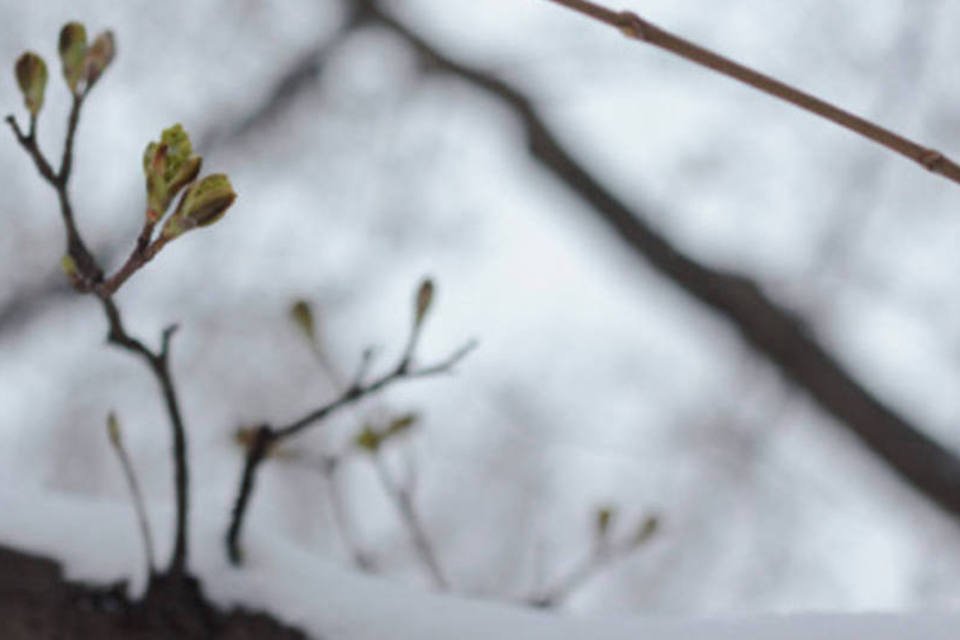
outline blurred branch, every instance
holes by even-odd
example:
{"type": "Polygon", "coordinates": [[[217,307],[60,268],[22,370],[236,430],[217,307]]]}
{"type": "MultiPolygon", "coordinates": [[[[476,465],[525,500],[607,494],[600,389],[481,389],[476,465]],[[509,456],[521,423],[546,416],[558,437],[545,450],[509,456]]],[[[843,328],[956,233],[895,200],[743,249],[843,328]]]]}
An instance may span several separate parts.
{"type": "Polygon", "coordinates": [[[513,111],[526,130],[530,150],[536,160],[585,203],[638,256],[684,291],[731,322],[745,341],[812,397],[819,406],[854,434],[897,473],[900,477],[949,513],[960,517],[960,461],[953,453],[895,412],[858,382],[809,332],[800,319],[768,297],[755,282],[742,276],[709,267],[688,256],[648,224],[642,211],[630,207],[608,190],[561,143],[525,94],[502,80],[446,56],[404,24],[376,7],[370,0],[356,0],[368,7],[370,18],[400,36],[422,57],[432,71],[452,75],[504,104],[513,111]]]}
{"type": "Polygon", "coordinates": [[[359,543],[349,522],[346,509],[338,482],[337,473],[343,461],[342,456],[325,454],[317,466],[324,478],[328,493],[334,525],[347,549],[355,566],[362,571],[374,571],[375,565],[372,556],[363,549],[359,543]]]}
{"type": "Polygon", "coordinates": [[[411,484],[402,483],[395,478],[388,467],[379,448],[375,447],[371,452],[372,461],[382,486],[385,492],[395,505],[405,526],[410,534],[416,552],[438,590],[445,591],[449,589],[450,585],[440,564],[432,544],[413,501],[413,488],[411,484]]]}
{"type": "MultiPolygon", "coordinates": [[[[321,422],[337,412],[379,392],[396,382],[433,376],[452,372],[455,366],[477,345],[471,341],[444,359],[432,365],[416,366],[413,361],[414,356],[409,345],[415,345],[430,301],[422,305],[422,294],[429,284],[432,293],[432,283],[426,279],[421,285],[418,294],[415,313],[406,347],[395,365],[382,375],[368,382],[363,381],[367,368],[361,365],[357,377],[332,401],[283,426],[275,427],[265,423],[257,428],[247,447],[245,462],[226,537],[226,545],[230,561],[235,564],[242,563],[242,554],[239,540],[244,519],[255,484],[256,473],[271,449],[281,442],[321,422]]],[[[364,360],[370,358],[365,353],[364,360]]]]}
{"type": "Polygon", "coordinates": [[[628,557],[650,540],[659,529],[659,520],[654,516],[649,516],[642,521],[633,536],[613,541],[609,536],[608,528],[612,511],[600,510],[600,525],[596,534],[591,552],[578,563],[553,586],[527,600],[531,606],[539,608],[552,608],[558,606],[584,584],[597,574],[612,564],[628,557]]]}
{"type": "Polygon", "coordinates": [[[756,71],[664,30],[629,11],[615,11],[586,0],[549,0],[620,30],[627,37],[663,49],[685,59],[737,80],[767,94],[787,102],[847,129],[914,161],[928,170],[960,184],[960,166],[936,150],[925,147],[911,140],[774,78],[756,71]]]}

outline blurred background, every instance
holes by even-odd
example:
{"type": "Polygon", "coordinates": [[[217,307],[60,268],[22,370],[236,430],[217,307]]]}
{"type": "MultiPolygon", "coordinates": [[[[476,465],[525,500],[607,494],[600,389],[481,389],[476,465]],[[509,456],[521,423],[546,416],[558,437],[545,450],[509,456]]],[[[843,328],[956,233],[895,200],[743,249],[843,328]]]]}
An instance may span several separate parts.
{"type": "MultiPolygon", "coordinates": [[[[652,512],[662,518],[655,538],[584,582],[563,606],[576,611],[695,614],[815,610],[909,610],[951,607],[960,602],[959,522],[911,489],[832,417],[742,341],[733,325],[677,288],[617,238],[591,208],[533,159],[515,109],[475,83],[445,71],[410,44],[412,33],[449,58],[520,90],[577,161],[681,251],[707,265],[749,277],[772,299],[792,311],[859,382],[932,438],[960,450],[960,302],[954,292],[960,261],[957,187],[842,130],[541,0],[411,0],[378,5],[397,22],[355,18],[353,1],[24,2],[0,1],[3,113],[24,113],[11,65],[25,48],[45,56],[52,71],[39,140],[57,158],[68,104],[56,57],[56,35],[64,21],[82,19],[92,34],[111,27],[117,36],[118,57],[85,104],[72,191],[82,232],[108,265],[118,266],[136,237],[143,209],[142,151],[169,124],[183,122],[210,171],[228,172],[240,197],[223,222],[178,240],[128,283],[117,297],[132,332],[155,344],[164,325],[180,323],[172,360],[191,438],[194,512],[226,522],[242,463],[233,432],[243,425],[289,422],[334,396],[336,390],[287,316],[292,300],[311,300],[330,362],[345,375],[355,370],[365,347],[377,347],[376,371],[391,366],[407,335],[415,286],[429,273],[438,291],[418,354],[425,364],[442,358],[472,337],[481,344],[453,375],[401,384],[289,444],[297,456],[265,467],[250,518],[277,536],[346,566],[350,561],[317,460],[346,446],[363,421],[413,410],[421,416],[417,429],[384,453],[395,477],[415,480],[417,510],[450,582],[462,593],[519,600],[559,581],[591,551],[596,508],[616,504],[618,535],[652,512]]],[[[58,264],[64,248],[55,198],[7,131],[0,154],[0,478],[7,484],[126,502],[127,491],[103,430],[106,412],[116,409],[154,516],[155,536],[168,538],[171,485],[169,430],[154,382],[140,362],[104,344],[105,324],[97,304],[66,289],[58,264]]],[[[960,85],[956,82],[960,7],[941,0],[828,0],[695,2],[620,0],[653,22],[951,154],[960,147],[960,85]]],[[[353,542],[372,553],[378,572],[420,588],[430,583],[371,461],[351,455],[337,474],[353,542]]]]}

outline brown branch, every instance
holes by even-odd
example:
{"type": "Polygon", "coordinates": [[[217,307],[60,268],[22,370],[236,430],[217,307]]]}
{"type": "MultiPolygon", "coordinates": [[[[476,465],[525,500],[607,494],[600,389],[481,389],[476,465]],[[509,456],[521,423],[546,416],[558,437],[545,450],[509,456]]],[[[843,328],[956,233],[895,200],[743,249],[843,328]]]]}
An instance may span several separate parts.
{"type": "MultiPolygon", "coordinates": [[[[475,342],[470,342],[439,363],[423,367],[411,367],[411,354],[405,352],[393,368],[367,384],[358,378],[332,401],[283,426],[273,427],[267,423],[258,428],[252,441],[248,446],[240,483],[225,539],[229,559],[234,564],[240,564],[242,560],[240,537],[243,523],[256,480],[256,474],[271,447],[324,420],[340,410],[357,403],[361,400],[373,395],[396,382],[447,373],[475,347],[475,342]]],[[[419,331],[415,323],[412,331],[419,331]]]]}
{"type": "MultiPolygon", "coordinates": [[[[173,432],[174,479],[176,500],[175,540],[166,574],[178,580],[185,577],[188,557],[188,500],[189,478],[187,464],[187,445],[185,429],[169,365],[169,346],[175,327],[169,327],[163,333],[160,349],[155,351],[128,333],[124,327],[121,314],[111,296],[128,276],[115,280],[112,286],[104,286],[102,270],[84,241],[76,223],[68,188],[73,166],[74,141],[86,92],[74,96],[67,123],[64,148],[59,169],[55,173],[38,145],[36,137],[36,118],[31,116],[29,132],[24,134],[12,115],[6,119],[19,143],[33,160],[40,174],[56,191],[67,238],[67,255],[74,261],[69,274],[77,290],[86,293],[94,292],[101,302],[108,324],[108,342],[143,358],[159,383],[173,432]]],[[[143,233],[134,252],[141,248],[143,233]]]]}
{"type": "Polygon", "coordinates": [[[953,516],[960,517],[960,461],[954,453],[911,424],[860,384],[807,330],[800,319],[767,296],[754,282],[741,276],[706,266],[682,252],[646,222],[647,214],[624,203],[574,159],[523,93],[497,78],[447,57],[401,22],[370,4],[373,20],[405,40],[434,71],[452,75],[510,107],[526,131],[530,150],[536,160],[585,204],[632,251],[685,292],[731,322],[746,343],[786,375],[841,425],[849,429],[870,449],[889,465],[902,479],[953,516]]]}
{"type": "Polygon", "coordinates": [[[856,133],[916,162],[929,171],[936,173],[956,183],[960,183],[960,166],[935,149],[928,148],[863,118],[778,80],[670,33],[629,11],[618,12],[585,0],[549,0],[620,30],[625,36],[665,50],[696,64],[703,66],[753,87],[762,92],[787,102],[856,133]]]}

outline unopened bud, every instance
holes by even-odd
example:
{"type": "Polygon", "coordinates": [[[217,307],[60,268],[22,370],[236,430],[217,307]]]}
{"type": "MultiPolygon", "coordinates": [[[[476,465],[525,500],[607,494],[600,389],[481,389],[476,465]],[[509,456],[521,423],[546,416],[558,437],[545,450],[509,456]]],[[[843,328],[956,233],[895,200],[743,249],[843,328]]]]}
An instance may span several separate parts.
{"type": "Polygon", "coordinates": [[[655,514],[644,519],[638,527],[634,540],[634,544],[638,546],[647,542],[658,530],[660,526],[659,518],[655,514]]]}
{"type": "Polygon", "coordinates": [[[192,144],[187,133],[179,123],[163,130],[160,141],[149,143],[144,153],[143,166],[146,179],[147,197],[147,215],[150,222],[154,223],[160,220],[177,194],[198,175],[202,162],[200,157],[193,154],[192,144]]]}
{"type": "Polygon", "coordinates": [[[361,431],[355,436],[354,441],[355,445],[369,453],[373,453],[377,452],[383,440],[383,436],[372,428],[370,425],[365,425],[361,431]]]}
{"type": "Polygon", "coordinates": [[[107,429],[109,438],[111,443],[114,447],[119,448],[123,445],[121,439],[122,435],[119,421],[115,413],[111,411],[108,416],[107,421],[107,429]]]}
{"type": "Polygon", "coordinates": [[[212,174],[187,187],[176,210],[164,226],[162,233],[168,240],[194,228],[208,226],[219,220],[237,198],[226,174],[212,174]]]}
{"type": "Polygon", "coordinates": [[[19,57],[15,66],[15,73],[17,81],[24,98],[25,105],[32,116],[37,117],[43,105],[45,89],[48,76],[45,62],[40,56],[32,52],[26,52],[19,57]]]}
{"type": "Polygon", "coordinates": [[[89,89],[99,78],[112,61],[115,55],[115,40],[112,31],[105,31],[97,36],[92,44],[86,53],[85,68],[85,72],[86,88],[89,89]]]}
{"type": "Polygon", "coordinates": [[[434,294],[434,286],[433,282],[430,278],[426,278],[421,283],[418,290],[416,298],[415,324],[420,325],[423,321],[431,306],[434,294]]]}
{"type": "Polygon", "coordinates": [[[615,509],[612,507],[602,507],[597,510],[595,518],[595,528],[597,537],[602,539],[607,536],[615,514],[615,509]]]}
{"type": "Polygon", "coordinates": [[[60,32],[58,50],[62,62],[64,77],[70,89],[76,96],[79,92],[80,82],[84,77],[86,69],[87,41],[85,26],[78,22],[70,22],[64,26],[60,32]]]}
{"type": "Polygon", "coordinates": [[[310,343],[315,343],[316,335],[315,321],[311,306],[309,302],[301,299],[294,302],[290,309],[290,317],[305,336],[310,343]]]}

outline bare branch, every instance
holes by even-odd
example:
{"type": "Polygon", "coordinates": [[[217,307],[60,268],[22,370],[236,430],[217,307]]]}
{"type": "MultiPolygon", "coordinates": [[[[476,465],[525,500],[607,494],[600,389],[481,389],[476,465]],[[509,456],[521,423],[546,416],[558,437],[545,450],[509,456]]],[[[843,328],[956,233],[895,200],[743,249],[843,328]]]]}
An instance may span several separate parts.
{"type": "Polygon", "coordinates": [[[626,37],[658,47],[690,61],[749,85],[762,92],[785,101],[856,133],[916,162],[929,171],[936,173],[956,183],[960,183],[960,166],[935,149],[928,148],[852,113],[767,75],[761,73],[668,32],[629,11],[618,12],[586,0],[549,0],[620,30],[626,37]]]}

